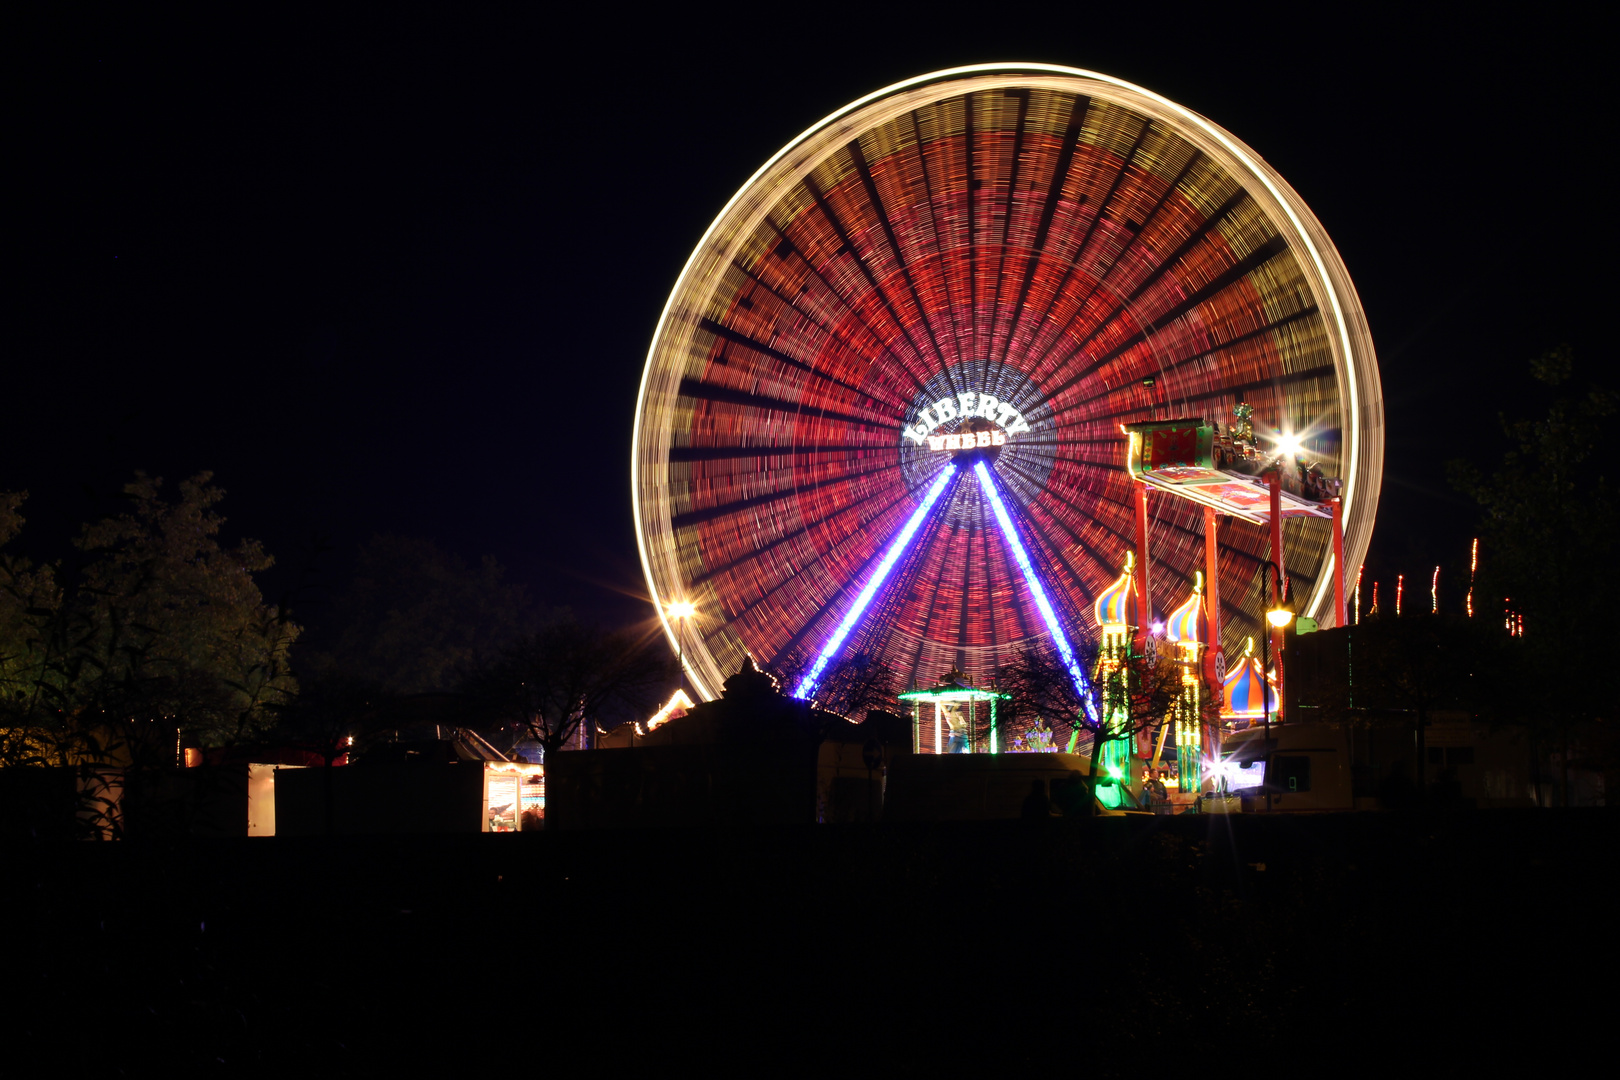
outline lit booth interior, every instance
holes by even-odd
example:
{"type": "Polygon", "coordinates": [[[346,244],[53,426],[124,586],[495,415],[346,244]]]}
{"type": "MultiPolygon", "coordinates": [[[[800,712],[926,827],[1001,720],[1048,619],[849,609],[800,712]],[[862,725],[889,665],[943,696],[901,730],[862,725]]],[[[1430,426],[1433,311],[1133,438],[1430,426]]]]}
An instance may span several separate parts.
{"type": "Polygon", "coordinates": [[[998,703],[1007,696],[994,691],[967,686],[965,678],[952,673],[943,684],[932,688],[901,693],[898,697],[911,707],[914,752],[938,754],[957,753],[1001,753],[1003,735],[999,724],[998,703]]]}

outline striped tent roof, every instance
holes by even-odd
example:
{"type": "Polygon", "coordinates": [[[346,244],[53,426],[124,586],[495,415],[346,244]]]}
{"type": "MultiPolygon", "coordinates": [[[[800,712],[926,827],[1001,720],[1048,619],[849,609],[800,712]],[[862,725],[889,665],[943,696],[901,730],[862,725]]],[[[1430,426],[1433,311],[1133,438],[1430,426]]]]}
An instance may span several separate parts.
{"type": "Polygon", "coordinates": [[[1224,678],[1221,715],[1229,717],[1244,717],[1261,716],[1264,711],[1260,696],[1260,685],[1265,684],[1271,712],[1275,714],[1277,707],[1276,687],[1262,677],[1260,661],[1251,655],[1238,663],[1224,678]]]}
{"type": "Polygon", "coordinates": [[[1199,629],[1199,620],[1201,613],[1202,590],[1195,589],[1187,601],[1171,613],[1166,622],[1165,637],[1171,641],[1190,643],[1200,642],[1199,629]]]}
{"type": "Polygon", "coordinates": [[[1095,605],[1095,614],[1097,622],[1100,626],[1128,624],[1132,589],[1132,572],[1128,568],[1116,581],[1098,596],[1095,605]]]}

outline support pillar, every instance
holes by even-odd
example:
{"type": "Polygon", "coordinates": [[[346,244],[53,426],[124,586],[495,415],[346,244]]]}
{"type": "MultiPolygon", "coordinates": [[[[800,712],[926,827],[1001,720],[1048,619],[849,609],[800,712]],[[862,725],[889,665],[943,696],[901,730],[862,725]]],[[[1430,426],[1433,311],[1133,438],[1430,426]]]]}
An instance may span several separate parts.
{"type": "MultiPolygon", "coordinates": [[[[1287,580],[1283,549],[1283,522],[1281,510],[1281,473],[1279,469],[1273,468],[1264,475],[1268,483],[1269,499],[1269,523],[1271,547],[1271,560],[1276,566],[1276,579],[1271,583],[1276,601],[1280,603],[1283,598],[1287,580]]],[[[1270,637],[1270,652],[1276,669],[1278,720],[1282,721],[1283,685],[1285,676],[1282,651],[1284,640],[1284,629],[1272,627],[1267,621],[1265,628],[1270,637]]]]}
{"type": "MultiPolygon", "coordinates": [[[[1147,511],[1148,485],[1138,482],[1133,485],[1133,497],[1135,505],[1137,551],[1135,573],[1133,581],[1136,592],[1138,625],[1134,642],[1134,651],[1139,654],[1145,653],[1153,619],[1151,601],[1148,515],[1147,511]]],[[[1135,754],[1146,759],[1152,752],[1152,734],[1149,728],[1145,727],[1134,735],[1135,754]]]]}
{"type": "Polygon", "coordinates": [[[1147,500],[1149,487],[1144,483],[1135,483],[1134,493],[1137,541],[1137,561],[1135,577],[1138,603],[1138,617],[1141,623],[1139,634],[1144,638],[1152,621],[1147,500]]]}
{"type": "MultiPolygon", "coordinates": [[[[1218,547],[1218,514],[1214,507],[1204,507],[1206,628],[1203,661],[1203,674],[1210,701],[1215,708],[1219,707],[1224,689],[1222,675],[1216,664],[1216,655],[1221,649],[1220,575],[1218,547]]],[[[1201,729],[1201,756],[1212,764],[1219,761],[1220,743],[1219,719],[1209,720],[1201,714],[1193,720],[1201,729]]],[[[1201,790],[1203,777],[1198,776],[1200,783],[1192,790],[1201,790]]]]}
{"type": "Polygon", "coordinates": [[[1346,597],[1346,580],[1347,570],[1344,561],[1342,497],[1332,499],[1332,552],[1334,569],[1335,627],[1342,627],[1348,625],[1346,597]]]}
{"type": "Polygon", "coordinates": [[[1205,636],[1204,671],[1205,681],[1211,695],[1218,697],[1223,689],[1220,676],[1216,669],[1215,654],[1221,647],[1221,626],[1218,539],[1218,515],[1214,507],[1204,507],[1206,632],[1205,636]]]}

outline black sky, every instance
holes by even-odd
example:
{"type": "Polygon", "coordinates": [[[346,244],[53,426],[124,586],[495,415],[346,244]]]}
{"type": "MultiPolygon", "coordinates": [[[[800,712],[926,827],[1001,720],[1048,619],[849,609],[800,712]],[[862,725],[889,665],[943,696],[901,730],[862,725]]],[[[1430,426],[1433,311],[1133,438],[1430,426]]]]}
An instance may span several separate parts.
{"type": "Polygon", "coordinates": [[[1302,21],[1301,9],[1146,7],[1141,17],[1099,17],[1083,5],[816,9],[686,8],[662,16],[598,4],[479,12],[402,7],[344,16],[269,7],[187,18],[61,12],[10,26],[8,261],[0,488],[28,488],[31,543],[43,551],[138,467],[175,479],[206,467],[229,492],[230,529],[260,538],[290,567],[316,532],[330,537],[334,580],[357,543],[378,530],[433,537],[470,559],[490,552],[544,598],[627,623],[644,612],[614,591],[640,589],[627,486],[633,402],[647,343],[678,270],[713,215],[768,155],[829,111],[900,78],[966,62],[1031,59],[1107,71],[1164,94],[1228,128],[1269,160],[1311,204],[1343,254],[1366,307],[1383,366],[1389,460],[1371,571],[1417,573],[1461,555],[1472,529],[1470,508],[1446,490],[1441,461],[1495,452],[1496,413],[1525,401],[1524,360],[1564,340],[1592,370],[1613,361],[1599,328],[1610,310],[1614,126],[1599,27],[1546,4],[1507,18],[1334,8],[1337,21],[1302,21]]]}

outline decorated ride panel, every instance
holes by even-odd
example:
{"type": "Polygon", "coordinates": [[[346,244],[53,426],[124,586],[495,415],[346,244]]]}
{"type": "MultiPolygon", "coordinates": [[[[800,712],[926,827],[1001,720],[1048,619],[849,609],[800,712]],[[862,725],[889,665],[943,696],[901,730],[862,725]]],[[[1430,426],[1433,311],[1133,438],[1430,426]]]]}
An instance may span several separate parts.
{"type": "MultiPolygon", "coordinates": [[[[1270,491],[1262,469],[1271,462],[1282,463],[1278,457],[1263,458],[1257,451],[1247,417],[1239,405],[1240,422],[1221,432],[1220,425],[1199,419],[1182,419],[1121,424],[1121,429],[1127,436],[1127,471],[1138,480],[1154,488],[1258,525],[1270,521],[1270,491]]],[[[1338,479],[1323,476],[1320,464],[1306,464],[1296,455],[1292,468],[1282,467],[1281,517],[1299,517],[1332,518],[1330,501],[1338,492],[1338,479]]]]}

